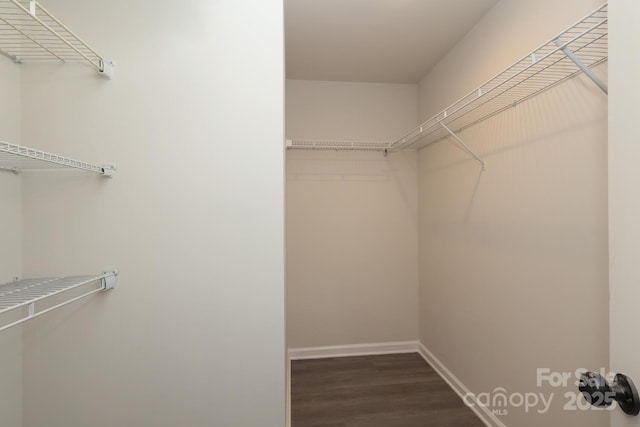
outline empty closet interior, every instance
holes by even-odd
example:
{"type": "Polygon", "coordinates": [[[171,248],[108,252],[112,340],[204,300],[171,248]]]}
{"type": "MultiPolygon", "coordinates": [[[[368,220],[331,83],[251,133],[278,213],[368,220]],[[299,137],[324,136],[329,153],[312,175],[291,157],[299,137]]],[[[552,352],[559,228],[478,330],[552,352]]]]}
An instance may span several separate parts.
{"type": "MultiPolygon", "coordinates": [[[[557,393],[575,390],[573,382],[560,389],[536,385],[537,368],[571,372],[578,366],[608,366],[607,347],[584,349],[584,341],[608,339],[607,178],[607,5],[600,1],[540,1],[366,2],[285,1],[286,80],[286,158],[287,340],[291,359],[417,351],[446,378],[460,395],[503,389],[512,392],[531,390],[557,393]]],[[[535,426],[553,419],[552,425],[606,425],[607,413],[566,412],[558,401],[546,415],[516,407],[499,417],[487,409],[478,412],[489,425],[535,426]]]]}
{"type": "MultiPolygon", "coordinates": [[[[562,394],[575,386],[536,385],[537,369],[563,372],[608,366],[608,347],[585,344],[608,342],[607,181],[607,5],[600,0],[324,0],[191,0],[152,2],[121,0],[0,0],[0,365],[0,424],[4,427],[284,426],[285,422],[287,359],[418,351],[460,395],[497,390],[562,394]]],[[[475,408],[486,424],[525,427],[548,425],[600,427],[608,424],[607,412],[565,411],[559,398],[545,414],[513,406],[506,415],[475,408]]]]}

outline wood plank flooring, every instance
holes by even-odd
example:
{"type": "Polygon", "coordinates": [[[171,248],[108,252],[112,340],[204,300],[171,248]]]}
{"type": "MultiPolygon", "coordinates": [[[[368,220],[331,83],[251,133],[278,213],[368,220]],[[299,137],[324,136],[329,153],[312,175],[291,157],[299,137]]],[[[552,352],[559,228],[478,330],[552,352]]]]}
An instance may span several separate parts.
{"type": "Polygon", "coordinates": [[[417,353],[407,354],[292,361],[291,376],[291,396],[292,427],[483,427],[484,425],[439,376],[417,353]]]}

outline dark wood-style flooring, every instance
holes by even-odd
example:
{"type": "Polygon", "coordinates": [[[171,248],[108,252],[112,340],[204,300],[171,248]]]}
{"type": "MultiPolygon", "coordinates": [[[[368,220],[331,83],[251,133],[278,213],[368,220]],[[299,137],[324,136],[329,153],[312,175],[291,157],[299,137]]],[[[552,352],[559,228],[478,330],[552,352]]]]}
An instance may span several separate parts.
{"type": "Polygon", "coordinates": [[[291,374],[291,397],[292,427],[483,427],[484,425],[419,354],[405,354],[292,361],[291,374]]]}

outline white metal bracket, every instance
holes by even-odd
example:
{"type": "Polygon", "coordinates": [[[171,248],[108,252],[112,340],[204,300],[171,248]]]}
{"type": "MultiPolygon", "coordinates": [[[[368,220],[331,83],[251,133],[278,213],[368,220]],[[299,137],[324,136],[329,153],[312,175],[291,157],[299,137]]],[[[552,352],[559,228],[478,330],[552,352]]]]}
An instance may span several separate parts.
{"type": "Polygon", "coordinates": [[[102,174],[103,176],[111,178],[116,170],[117,170],[117,168],[115,164],[106,164],[101,166],[102,168],[102,174]]]}
{"type": "Polygon", "coordinates": [[[114,75],[114,66],[115,68],[114,62],[102,59],[100,61],[100,66],[99,75],[107,79],[112,80],[114,75]]]}
{"type": "Polygon", "coordinates": [[[115,288],[117,282],[116,277],[119,271],[115,270],[110,270],[112,271],[104,271],[103,274],[107,275],[101,279],[101,288],[103,291],[107,291],[115,288]]]}
{"type": "Polygon", "coordinates": [[[606,94],[608,95],[608,89],[607,85],[598,78],[593,71],[584,64],[560,39],[561,38],[555,38],[554,42],[564,53],[568,58],[572,61],[606,94]]]}
{"type": "Polygon", "coordinates": [[[487,167],[484,161],[460,139],[456,133],[455,133],[448,127],[438,118],[436,118],[441,127],[445,129],[455,140],[459,144],[469,153],[476,159],[480,162],[483,170],[487,167]]]}

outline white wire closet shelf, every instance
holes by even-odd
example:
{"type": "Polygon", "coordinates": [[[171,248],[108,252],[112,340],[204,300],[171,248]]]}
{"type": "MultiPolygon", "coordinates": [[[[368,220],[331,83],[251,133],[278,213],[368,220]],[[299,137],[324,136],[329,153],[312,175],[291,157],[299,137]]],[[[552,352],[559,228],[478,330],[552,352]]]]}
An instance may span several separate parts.
{"type": "Polygon", "coordinates": [[[81,61],[96,69],[103,76],[111,80],[113,73],[113,64],[93,49],[50,13],[35,0],[0,0],[0,52],[18,63],[25,61],[56,60],[64,62],[69,61],[81,61]]]}
{"type": "Polygon", "coordinates": [[[421,148],[450,134],[450,128],[454,132],[459,132],[531,98],[538,94],[585,71],[606,93],[606,87],[589,69],[607,61],[608,55],[608,29],[607,4],[605,4],[575,24],[533,51],[514,64],[422,124],[392,144],[390,151],[406,148],[421,148]]]}
{"type": "MultiPolygon", "coordinates": [[[[591,69],[607,61],[608,55],[608,30],[607,3],[533,51],[471,92],[381,150],[386,153],[404,149],[419,149],[450,135],[485,166],[484,162],[455,134],[519,104],[581,73],[586,73],[606,94],[607,88],[591,69]]],[[[372,149],[375,143],[342,141],[338,142],[324,141],[316,141],[312,148],[308,142],[287,144],[289,149],[303,148],[328,149],[339,149],[348,146],[352,149],[372,149]]]]}
{"type": "Polygon", "coordinates": [[[56,277],[20,280],[0,285],[0,316],[11,312],[18,313],[17,320],[13,317],[5,324],[0,323],[0,331],[4,330],[59,308],[95,293],[106,291],[115,288],[117,271],[113,270],[90,276],[56,277]],[[68,292],[92,284],[98,285],[78,295],[68,292]],[[55,299],[55,305],[39,308],[40,302],[43,306],[47,300],[60,295],[61,300],[55,299]],[[67,294],[69,298],[61,298],[67,294]]]}
{"type": "Polygon", "coordinates": [[[0,169],[11,170],[15,172],[23,170],[42,169],[77,169],[90,172],[109,177],[111,177],[116,169],[115,165],[97,165],[72,159],[58,155],[30,148],[18,145],[0,141],[0,169]]]}
{"type": "Polygon", "coordinates": [[[288,139],[286,142],[288,149],[324,150],[347,151],[352,150],[375,151],[383,151],[388,150],[391,146],[391,142],[367,141],[349,141],[327,140],[306,140],[288,139]]]}

